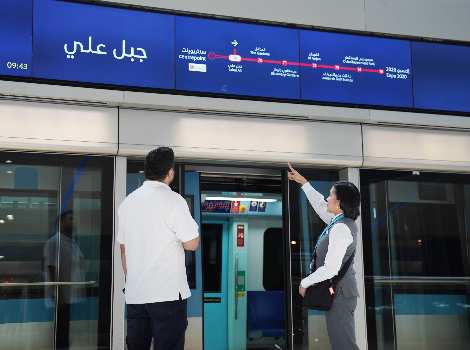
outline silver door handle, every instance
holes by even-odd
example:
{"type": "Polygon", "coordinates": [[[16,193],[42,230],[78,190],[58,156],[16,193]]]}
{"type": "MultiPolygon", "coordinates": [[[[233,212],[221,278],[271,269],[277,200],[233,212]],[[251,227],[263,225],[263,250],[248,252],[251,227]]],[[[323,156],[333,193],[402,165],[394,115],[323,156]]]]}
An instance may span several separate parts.
{"type": "Polygon", "coordinates": [[[96,281],[85,281],[83,282],[32,282],[28,283],[18,282],[10,282],[0,283],[0,287],[19,287],[40,286],[85,286],[92,285],[96,284],[96,281]]]}
{"type": "Polygon", "coordinates": [[[238,318],[238,293],[237,288],[238,290],[238,264],[239,266],[238,256],[236,256],[235,265],[235,283],[234,287],[235,291],[235,320],[239,319],[238,318]]]}

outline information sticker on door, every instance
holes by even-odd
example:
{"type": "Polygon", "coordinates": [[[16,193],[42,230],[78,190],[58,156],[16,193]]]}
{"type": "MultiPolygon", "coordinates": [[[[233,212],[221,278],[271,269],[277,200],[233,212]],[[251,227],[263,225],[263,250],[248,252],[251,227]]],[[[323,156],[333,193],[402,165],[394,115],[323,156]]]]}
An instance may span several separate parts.
{"type": "Polygon", "coordinates": [[[244,235],[245,231],[244,226],[243,224],[238,224],[237,227],[237,247],[244,247],[244,235]]]}
{"type": "Polygon", "coordinates": [[[237,292],[245,292],[246,290],[245,275],[245,271],[238,271],[237,274],[237,284],[236,288],[237,292]]]}

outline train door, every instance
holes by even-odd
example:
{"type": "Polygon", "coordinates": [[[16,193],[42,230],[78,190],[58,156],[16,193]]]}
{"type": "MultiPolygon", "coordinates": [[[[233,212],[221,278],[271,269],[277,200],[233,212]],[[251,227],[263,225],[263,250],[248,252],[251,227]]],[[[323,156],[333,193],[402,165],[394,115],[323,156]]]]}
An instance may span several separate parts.
{"type": "MultiPolygon", "coordinates": [[[[306,274],[316,240],[325,225],[311,208],[299,185],[287,181],[286,171],[280,170],[179,165],[175,187],[186,199],[193,215],[201,229],[201,247],[196,253],[188,253],[186,257],[187,273],[192,295],[188,303],[188,329],[186,333],[186,348],[191,349],[220,350],[271,349],[298,349],[313,348],[317,350],[330,349],[323,313],[304,310],[298,292],[299,282],[306,274]]],[[[334,182],[338,179],[338,171],[298,169],[325,198],[334,182]]],[[[130,161],[128,165],[128,192],[133,191],[143,180],[142,163],[130,161]]]]}
{"type": "Polygon", "coordinates": [[[209,349],[226,348],[228,345],[228,320],[227,316],[228,306],[228,285],[227,281],[228,269],[228,225],[226,221],[214,219],[212,220],[208,219],[203,221],[201,227],[201,231],[204,236],[202,241],[203,263],[203,277],[204,327],[206,334],[204,341],[204,348],[209,349]]]}
{"type": "Polygon", "coordinates": [[[253,174],[253,169],[244,173],[240,168],[234,173],[213,173],[201,171],[200,175],[201,197],[201,222],[204,310],[204,346],[205,350],[285,349],[287,344],[286,335],[286,297],[284,284],[285,262],[282,212],[281,171],[275,171],[262,176],[253,174]]]}

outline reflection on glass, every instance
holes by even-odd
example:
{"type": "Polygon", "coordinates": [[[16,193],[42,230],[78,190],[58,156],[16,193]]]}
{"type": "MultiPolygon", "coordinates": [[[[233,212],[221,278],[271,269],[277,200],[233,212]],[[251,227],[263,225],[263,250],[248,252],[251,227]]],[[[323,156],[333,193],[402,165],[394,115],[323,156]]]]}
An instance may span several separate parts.
{"type": "Polygon", "coordinates": [[[369,349],[467,349],[470,342],[470,278],[469,241],[470,223],[469,216],[470,202],[468,178],[456,175],[422,174],[414,177],[408,173],[363,171],[361,175],[363,194],[363,220],[366,279],[366,293],[369,349]]]}
{"type": "MultiPolygon", "coordinates": [[[[103,237],[111,237],[112,227],[103,226],[105,193],[104,186],[111,195],[112,181],[103,185],[103,170],[112,171],[112,162],[106,159],[77,158],[0,154],[0,311],[0,348],[15,350],[44,349],[83,349],[94,350],[109,343],[109,319],[102,314],[109,314],[110,294],[106,290],[110,280],[110,270],[103,271],[103,266],[109,265],[111,245],[103,247],[103,237]],[[99,289],[101,281],[103,290],[99,289]]],[[[108,203],[107,210],[112,210],[108,203]]]]}
{"type": "MultiPolygon", "coordinates": [[[[58,168],[46,166],[31,166],[12,163],[2,163],[0,169],[0,256],[4,257],[0,261],[0,316],[0,342],[2,348],[9,349],[52,349],[54,344],[54,324],[55,306],[48,308],[45,303],[45,295],[43,267],[43,247],[54,228],[58,207],[58,193],[57,189],[60,172],[58,168]],[[7,287],[4,283],[37,283],[37,285],[23,286],[12,285],[7,287]]],[[[53,290],[50,298],[56,297],[53,290]]]]}
{"type": "MultiPolygon", "coordinates": [[[[46,243],[44,247],[44,262],[46,281],[51,282],[61,281],[64,282],[85,282],[86,267],[85,266],[86,262],[83,254],[79,246],[73,236],[73,211],[69,210],[59,215],[59,232],[53,235],[46,243]]],[[[85,295],[84,290],[82,285],[77,284],[68,288],[60,289],[59,298],[61,303],[74,303],[82,300],[85,295]]]]}
{"type": "Polygon", "coordinates": [[[59,215],[59,231],[50,238],[46,243],[44,247],[44,270],[46,282],[61,282],[70,283],[69,285],[53,286],[46,287],[46,305],[51,308],[57,306],[58,310],[57,315],[58,332],[56,338],[56,349],[65,349],[69,348],[69,342],[71,310],[72,305],[77,305],[85,306],[87,302],[86,283],[86,260],[79,246],[73,236],[73,220],[74,216],[73,211],[69,210],[59,215]],[[55,293],[56,287],[58,291],[57,296],[55,293]]]}
{"type": "Polygon", "coordinates": [[[58,298],[57,307],[59,308],[57,316],[57,346],[62,342],[71,349],[86,347],[93,350],[98,344],[100,333],[98,321],[100,316],[100,271],[109,263],[100,254],[103,241],[102,229],[108,229],[102,226],[102,173],[94,169],[66,168],[63,172],[63,187],[68,190],[62,192],[62,211],[59,229],[61,233],[60,238],[60,254],[69,255],[65,260],[65,265],[59,261],[59,274],[64,268],[64,275],[59,277],[59,281],[71,281],[71,285],[58,287],[58,298]],[[67,265],[68,261],[73,268],[69,269],[67,265]],[[61,303],[61,293],[63,293],[64,299],[61,303]],[[66,317],[69,311],[71,317],[66,317]],[[68,343],[66,337],[69,332],[68,343]]]}

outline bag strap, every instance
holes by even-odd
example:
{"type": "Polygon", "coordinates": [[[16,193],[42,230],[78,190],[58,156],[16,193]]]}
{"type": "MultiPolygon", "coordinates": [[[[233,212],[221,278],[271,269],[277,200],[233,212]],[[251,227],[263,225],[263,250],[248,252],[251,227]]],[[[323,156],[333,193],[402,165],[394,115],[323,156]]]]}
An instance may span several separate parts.
{"type": "Polygon", "coordinates": [[[340,282],[341,280],[345,275],[352,263],[353,263],[355,255],[355,250],[354,253],[348,259],[341,268],[337,276],[336,276],[331,279],[332,283],[336,285],[336,284],[340,282]]]}

